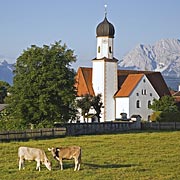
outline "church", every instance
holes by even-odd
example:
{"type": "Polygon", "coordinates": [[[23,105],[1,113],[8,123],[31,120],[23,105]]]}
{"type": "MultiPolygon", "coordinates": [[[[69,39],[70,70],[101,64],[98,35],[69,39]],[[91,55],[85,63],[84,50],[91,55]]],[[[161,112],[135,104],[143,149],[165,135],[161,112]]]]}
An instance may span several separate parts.
{"type": "MultiPolygon", "coordinates": [[[[76,81],[77,97],[81,97],[86,94],[89,94],[95,97],[98,93],[102,95],[102,99],[103,107],[101,110],[101,117],[100,122],[105,122],[117,120],[121,119],[122,115],[126,115],[127,120],[128,119],[135,115],[140,116],[142,120],[150,121],[150,116],[153,111],[149,109],[149,105],[153,102],[153,99],[158,99],[165,95],[170,95],[169,90],[160,72],[145,71],[125,70],[118,69],[118,60],[114,56],[114,47],[115,29],[113,25],[108,21],[107,17],[107,13],[106,13],[103,21],[97,25],[96,32],[96,38],[97,42],[96,51],[96,58],[92,59],[92,67],[79,67],[77,73],[76,77],[76,81]]],[[[79,122],[84,122],[82,116],[79,122]]]]}

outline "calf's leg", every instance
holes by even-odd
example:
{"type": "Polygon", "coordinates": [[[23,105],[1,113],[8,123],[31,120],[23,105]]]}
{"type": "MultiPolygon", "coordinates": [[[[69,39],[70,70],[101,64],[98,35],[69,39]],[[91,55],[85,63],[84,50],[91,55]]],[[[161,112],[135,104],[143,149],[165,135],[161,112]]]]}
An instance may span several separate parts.
{"type": "Polygon", "coordinates": [[[77,169],[79,172],[80,168],[80,162],[78,162],[78,169],[77,169]]]}
{"type": "Polygon", "coordinates": [[[74,159],[75,161],[75,166],[74,171],[76,171],[78,167],[78,161],[75,157],[74,159]]]}
{"type": "Polygon", "coordinates": [[[77,166],[79,172],[80,169],[81,159],[81,154],[78,158],[78,168],[77,166]]]}
{"type": "Polygon", "coordinates": [[[20,171],[22,167],[24,170],[24,161],[21,157],[19,160],[19,169],[20,171]]]}
{"type": "Polygon", "coordinates": [[[60,163],[61,170],[63,170],[63,164],[62,159],[59,159],[59,163],[60,163]]]}
{"type": "Polygon", "coordinates": [[[40,172],[40,161],[39,160],[35,160],[37,161],[36,170],[39,170],[40,172]]]}

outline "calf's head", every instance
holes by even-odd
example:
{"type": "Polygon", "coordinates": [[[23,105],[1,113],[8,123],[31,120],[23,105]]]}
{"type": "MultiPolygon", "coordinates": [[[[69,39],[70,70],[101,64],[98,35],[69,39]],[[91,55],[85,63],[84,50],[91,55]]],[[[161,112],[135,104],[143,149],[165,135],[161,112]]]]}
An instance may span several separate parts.
{"type": "Polygon", "coordinates": [[[47,159],[45,159],[43,163],[46,167],[47,169],[51,171],[52,167],[52,166],[51,162],[47,159]]]}
{"type": "Polygon", "coordinates": [[[50,151],[55,159],[57,159],[58,156],[59,158],[59,153],[60,149],[58,148],[57,148],[51,147],[53,148],[48,148],[48,151],[50,151]]]}

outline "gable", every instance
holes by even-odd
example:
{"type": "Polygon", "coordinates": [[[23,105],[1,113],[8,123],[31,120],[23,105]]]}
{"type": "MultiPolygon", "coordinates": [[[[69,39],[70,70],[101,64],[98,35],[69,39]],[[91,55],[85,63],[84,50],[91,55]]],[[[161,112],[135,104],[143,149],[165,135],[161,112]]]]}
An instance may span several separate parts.
{"type": "Polygon", "coordinates": [[[77,72],[77,74],[75,78],[76,84],[75,82],[75,86],[77,91],[77,96],[82,96],[86,94],[94,95],[94,91],[92,85],[92,68],[84,68],[80,67],[77,72]]]}
{"type": "Polygon", "coordinates": [[[129,74],[123,83],[119,90],[115,95],[115,97],[126,97],[130,96],[130,95],[142,78],[143,76],[143,74],[129,74]]]}
{"type": "Polygon", "coordinates": [[[171,96],[170,92],[165,81],[160,72],[146,71],[129,70],[118,70],[118,89],[120,89],[120,88],[125,81],[129,74],[142,74],[146,75],[147,78],[150,82],[153,87],[158,94],[160,98],[161,97],[165,95],[167,95],[171,96]]]}

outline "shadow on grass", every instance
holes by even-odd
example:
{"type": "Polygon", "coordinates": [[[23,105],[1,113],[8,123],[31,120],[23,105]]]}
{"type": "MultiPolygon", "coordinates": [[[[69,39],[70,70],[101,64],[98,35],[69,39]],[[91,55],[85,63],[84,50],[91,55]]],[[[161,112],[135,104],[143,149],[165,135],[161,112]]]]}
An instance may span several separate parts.
{"type": "Polygon", "coordinates": [[[137,166],[137,164],[99,164],[87,163],[83,163],[83,165],[88,166],[91,168],[95,168],[93,169],[100,168],[126,168],[130,167],[137,166]]]}

